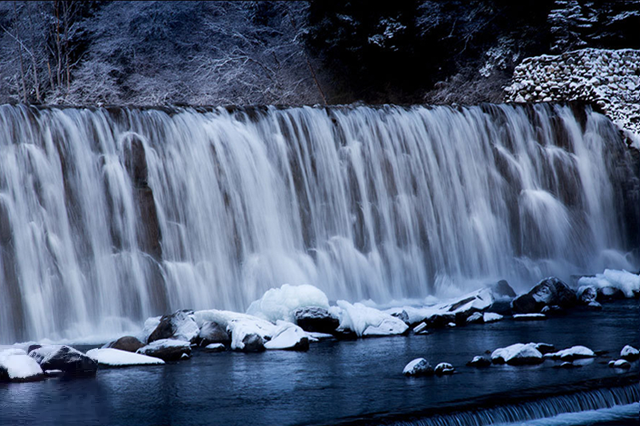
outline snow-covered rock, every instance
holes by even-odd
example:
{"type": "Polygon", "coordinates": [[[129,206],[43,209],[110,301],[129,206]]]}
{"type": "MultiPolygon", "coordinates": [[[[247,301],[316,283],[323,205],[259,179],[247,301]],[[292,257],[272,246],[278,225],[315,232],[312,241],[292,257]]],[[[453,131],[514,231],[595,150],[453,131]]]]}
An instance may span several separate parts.
{"type": "Polygon", "coordinates": [[[434,373],[437,375],[446,375],[453,374],[455,370],[453,366],[449,363],[443,362],[438,364],[437,364],[435,368],[434,369],[434,373]]]}
{"type": "Polygon", "coordinates": [[[116,340],[108,343],[103,346],[103,348],[110,348],[122,350],[129,352],[135,352],[142,347],[146,345],[134,336],[124,336],[116,340]]]}
{"type": "Polygon", "coordinates": [[[226,348],[224,344],[220,343],[211,343],[203,348],[204,351],[209,352],[222,352],[226,351],[226,348]]]}
{"type": "Polygon", "coordinates": [[[283,284],[280,288],[273,288],[269,290],[259,299],[251,303],[246,313],[275,323],[278,319],[290,322],[295,322],[295,318],[294,314],[296,310],[306,307],[319,307],[329,309],[329,302],[327,297],[321,290],[314,286],[308,284],[295,286],[287,284],[283,284]]]}
{"type": "Polygon", "coordinates": [[[88,350],[87,355],[99,364],[101,365],[115,367],[133,366],[144,365],[156,365],[165,364],[165,362],[161,359],[149,356],[113,348],[102,348],[98,349],[88,350]]]}
{"type": "Polygon", "coordinates": [[[467,366],[477,367],[478,368],[489,367],[491,364],[491,360],[485,357],[481,356],[475,356],[472,360],[467,363],[467,366]]]}
{"type": "Polygon", "coordinates": [[[92,359],[83,353],[71,347],[62,345],[48,345],[32,350],[29,354],[40,366],[44,371],[49,370],[58,370],[63,371],[65,375],[82,376],[86,376],[95,375],[98,367],[97,363],[92,359]]]}
{"type": "Polygon", "coordinates": [[[206,321],[210,321],[216,323],[225,328],[227,332],[231,334],[231,350],[245,350],[245,344],[251,342],[253,348],[253,343],[259,343],[264,344],[264,341],[269,341],[276,331],[277,327],[272,323],[266,320],[251,315],[229,311],[217,310],[205,310],[201,311],[196,311],[194,315],[197,324],[201,326],[206,321]],[[260,337],[260,339],[253,337],[247,337],[252,336],[260,337]]]}
{"type": "Polygon", "coordinates": [[[166,315],[161,318],[157,326],[149,336],[146,343],[151,343],[155,341],[169,338],[191,342],[199,335],[199,328],[194,319],[192,311],[179,310],[169,315],[166,315]]]}
{"type": "Polygon", "coordinates": [[[498,364],[506,363],[512,365],[529,365],[542,363],[544,361],[542,353],[537,348],[537,344],[535,343],[522,344],[521,342],[507,347],[495,349],[491,355],[491,359],[493,363],[498,364]]]}
{"type": "Polygon", "coordinates": [[[479,312],[475,312],[466,318],[466,323],[469,324],[480,323],[484,323],[484,318],[483,313],[479,312]]]}
{"type": "Polygon", "coordinates": [[[582,286],[578,288],[577,294],[579,302],[585,305],[588,305],[593,302],[596,302],[597,296],[597,290],[594,286],[586,285],[587,286],[582,286]]]}
{"type": "Polygon", "coordinates": [[[152,342],[141,348],[136,353],[162,359],[165,361],[175,361],[190,357],[191,353],[191,347],[189,342],[184,340],[168,339],[161,339],[152,342]]]}
{"type": "Polygon", "coordinates": [[[327,308],[314,306],[295,309],[294,315],[295,323],[304,330],[310,332],[317,332],[329,334],[334,332],[340,324],[340,322],[338,318],[331,314],[327,308]]]}
{"type": "Polygon", "coordinates": [[[618,359],[620,360],[613,360],[608,363],[609,367],[614,368],[628,369],[632,366],[631,365],[628,360],[622,359],[618,359]]]}
{"type": "Polygon", "coordinates": [[[579,285],[584,286],[591,286],[597,289],[603,290],[607,288],[614,288],[620,290],[626,298],[634,298],[634,292],[640,292],[640,276],[623,270],[613,270],[607,269],[601,274],[596,274],[595,277],[582,277],[578,282],[579,285]]]}
{"type": "Polygon", "coordinates": [[[559,359],[563,361],[571,361],[576,359],[587,358],[592,358],[597,355],[590,349],[584,346],[577,345],[557,352],[547,354],[544,356],[555,359],[559,359]]]}
{"type": "Polygon", "coordinates": [[[403,370],[403,374],[407,376],[411,376],[415,377],[433,375],[434,371],[433,369],[426,359],[422,358],[416,358],[410,362],[405,366],[403,370]]]}
{"type": "Polygon", "coordinates": [[[41,367],[34,359],[27,355],[24,350],[15,348],[0,350],[0,381],[32,381],[44,379],[44,373],[41,367]]]}
{"type": "Polygon", "coordinates": [[[264,345],[266,349],[279,349],[304,351],[309,349],[309,338],[303,329],[289,322],[279,321],[276,324],[277,328],[271,340],[265,343],[264,345]]]}
{"type": "Polygon", "coordinates": [[[226,344],[231,342],[231,338],[225,327],[215,322],[209,321],[204,321],[201,326],[198,337],[200,340],[200,346],[207,346],[211,344],[218,343],[226,344]]]}
{"type": "Polygon", "coordinates": [[[501,315],[496,313],[490,312],[487,312],[483,313],[483,319],[484,323],[494,322],[502,320],[504,317],[501,315]]]}
{"type": "Polygon", "coordinates": [[[624,346],[622,350],[621,349],[620,357],[629,361],[633,361],[638,359],[639,357],[640,359],[640,351],[637,349],[629,345],[625,345],[627,346],[624,346]]]}
{"type": "Polygon", "coordinates": [[[340,328],[344,330],[351,330],[358,336],[376,336],[397,335],[405,333],[409,326],[401,320],[388,314],[374,308],[368,307],[360,303],[351,304],[340,299],[337,303],[339,308],[338,315],[340,319],[340,328]]]}
{"type": "Polygon", "coordinates": [[[541,307],[546,306],[551,306],[556,305],[562,308],[568,308],[572,307],[576,304],[577,300],[575,291],[570,288],[566,283],[555,277],[549,277],[542,280],[528,292],[541,307]]]}

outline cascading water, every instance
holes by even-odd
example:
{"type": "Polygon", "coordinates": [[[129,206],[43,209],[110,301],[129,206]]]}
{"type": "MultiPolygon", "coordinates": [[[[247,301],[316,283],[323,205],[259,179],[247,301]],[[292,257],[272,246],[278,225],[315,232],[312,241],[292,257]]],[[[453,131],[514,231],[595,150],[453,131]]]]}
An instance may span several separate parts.
{"type": "Polygon", "coordinates": [[[542,276],[600,272],[606,267],[634,268],[638,260],[624,253],[634,248],[627,236],[629,210],[637,221],[637,208],[626,204],[619,184],[628,178],[623,143],[609,120],[587,108],[576,115],[570,106],[489,106],[462,108],[418,107],[255,108],[244,110],[41,109],[0,105],[0,342],[123,331],[142,319],[178,308],[221,308],[241,310],[268,289],[287,283],[316,285],[334,299],[389,301],[394,298],[422,298],[430,294],[445,297],[503,277],[522,291],[542,276]]]}

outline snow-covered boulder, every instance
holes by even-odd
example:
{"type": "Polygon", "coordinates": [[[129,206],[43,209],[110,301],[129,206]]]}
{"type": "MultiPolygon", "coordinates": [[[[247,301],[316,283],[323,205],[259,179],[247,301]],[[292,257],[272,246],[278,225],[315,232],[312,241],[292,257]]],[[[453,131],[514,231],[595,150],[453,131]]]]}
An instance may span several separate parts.
{"type": "Polygon", "coordinates": [[[12,381],[17,382],[43,380],[45,376],[42,369],[38,363],[21,349],[11,348],[0,351],[0,382],[5,381],[12,381]]]}
{"type": "Polygon", "coordinates": [[[418,358],[413,360],[406,365],[403,370],[403,374],[407,376],[417,377],[420,376],[425,376],[434,375],[434,370],[425,358],[418,358]]]}
{"type": "Polygon", "coordinates": [[[87,351],[87,356],[91,358],[100,365],[112,367],[139,366],[142,365],[157,365],[166,364],[163,360],[158,358],[113,348],[100,348],[87,351]]]}
{"type": "Polygon", "coordinates": [[[182,340],[188,342],[193,342],[199,333],[199,328],[194,319],[192,311],[184,310],[180,310],[168,315],[162,316],[157,326],[149,336],[146,343],[151,343],[158,340],[167,339],[173,339],[182,340]]]}
{"type": "Polygon", "coordinates": [[[578,299],[580,303],[584,305],[588,305],[593,302],[596,302],[597,296],[597,290],[594,286],[586,285],[587,286],[582,286],[578,288],[577,295],[578,299]]]}
{"type": "Polygon", "coordinates": [[[640,292],[640,276],[623,270],[613,270],[607,269],[601,274],[597,274],[593,277],[583,277],[577,282],[581,286],[591,286],[597,289],[598,293],[598,300],[604,299],[606,301],[618,297],[617,294],[629,298],[635,297],[635,292],[640,292]],[[619,289],[619,292],[614,291],[619,289]]]}
{"type": "Polygon", "coordinates": [[[360,303],[351,304],[345,301],[341,300],[337,302],[339,308],[338,313],[340,320],[340,329],[353,331],[358,336],[376,336],[399,335],[405,333],[408,329],[408,325],[401,320],[388,314],[374,308],[368,307],[360,303]]]}
{"type": "Polygon", "coordinates": [[[159,339],[161,340],[156,340],[141,348],[136,352],[139,354],[145,355],[156,358],[159,358],[165,361],[176,361],[188,358],[191,356],[191,347],[189,342],[184,340],[168,339],[159,339]]]}
{"type": "Polygon", "coordinates": [[[33,350],[28,354],[39,364],[43,371],[52,370],[59,370],[70,376],[88,376],[95,375],[99,365],[92,359],[83,353],[71,347],[62,345],[48,345],[33,350]]]}
{"type": "Polygon", "coordinates": [[[533,365],[542,363],[544,361],[542,353],[537,348],[537,344],[533,343],[524,344],[518,343],[507,347],[496,349],[491,355],[492,362],[496,364],[502,364],[506,363],[510,365],[533,365]]]}
{"type": "Polygon", "coordinates": [[[323,307],[313,306],[311,307],[305,307],[296,309],[293,316],[296,324],[306,331],[311,332],[317,332],[329,334],[334,332],[340,324],[339,319],[330,313],[328,309],[323,307]]]}
{"type": "Polygon", "coordinates": [[[622,359],[618,359],[620,360],[613,360],[608,363],[609,367],[613,368],[628,369],[632,366],[631,365],[628,360],[622,359]]]}
{"type": "Polygon", "coordinates": [[[557,352],[551,353],[546,354],[545,356],[553,359],[559,359],[563,361],[572,361],[576,359],[591,358],[596,357],[596,354],[590,349],[584,346],[577,345],[557,352]]]}
{"type": "Polygon", "coordinates": [[[227,344],[231,342],[231,338],[225,327],[215,322],[209,321],[204,321],[201,326],[198,337],[200,340],[200,346],[207,346],[216,343],[227,344]]]}
{"type": "Polygon", "coordinates": [[[485,357],[481,356],[475,356],[472,360],[467,363],[467,367],[468,366],[479,368],[489,367],[491,364],[491,360],[485,357]]]}
{"type": "Polygon", "coordinates": [[[133,336],[124,336],[116,340],[108,343],[103,346],[103,348],[112,348],[135,353],[139,349],[146,345],[137,338],[133,336]]]}
{"type": "Polygon", "coordinates": [[[434,373],[437,375],[448,375],[453,374],[455,370],[453,366],[449,363],[443,362],[438,364],[437,364],[435,368],[434,369],[434,373]]]}
{"type": "Polygon", "coordinates": [[[277,328],[274,324],[266,320],[251,315],[229,311],[217,310],[204,310],[195,312],[194,316],[197,324],[202,326],[206,320],[218,324],[226,330],[231,336],[231,350],[243,350],[247,351],[264,350],[264,342],[269,341],[274,334],[277,328]],[[248,343],[249,347],[245,348],[248,343]]]}
{"type": "Polygon", "coordinates": [[[501,320],[505,317],[497,313],[490,312],[486,312],[484,313],[483,314],[483,322],[485,323],[496,322],[501,320]]]}
{"type": "Polygon", "coordinates": [[[528,292],[535,299],[537,303],[543,306],[549,306],[556,305],[566,309],[574,306],[577,302],[576,293],[565,283],[556,277],[549,277],[542,280],[528,292]]]}
{"type": "Polygon", "coordinates": [[[640,357],[640,351],[637,349],[629,345],[625,345],[627,346],[624,346],[622,350],[621,349],[620,357],[627,360],[628,361],[634,361],[639,359],[640,357]]]}
{"type": "Polygon", "coordinates": [[[305,351],[309,349],[309,338],[303,329],[291,323],[283,321],[278,321],[276,324],[277,328],[272,337],[272,339],[264,344],[266,349],[277,349],[290,350],[305,351]]]}
{"type": "Polygon", "coordinates": [[[319,307],[329,309],[329,302],[327,297],[321,290],[314,286],[308,284],[295,286],[287,284],[283,284],[280,288],[273,288],[269,290],[259,299],[253,302],[246,311],[247,314],[267,320],[274,323],[278,320],[282,320],[290,322],[295,322],[295,315],[296,310],[306,307],[319,307]]]}
{"type": "Polygon", "coordinates": [[[224,344],[220,343],[211,343],[202,349],[206,352],[222,352],[226,351],[226,348],[224,344]]]}

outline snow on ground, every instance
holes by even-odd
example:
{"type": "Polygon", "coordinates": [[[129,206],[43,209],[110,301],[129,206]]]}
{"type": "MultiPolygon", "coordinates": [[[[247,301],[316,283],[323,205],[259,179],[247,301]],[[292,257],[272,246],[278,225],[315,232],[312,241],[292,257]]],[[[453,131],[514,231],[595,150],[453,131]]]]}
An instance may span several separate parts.
{"type": "Polygon", "coordinates": [[[340,299],[337,303],[339,309],[332,309],[331,312],[337,315],[340,320],[340,324],[339,328],[353,331],[359,336],[375,336],[403,334],[409,327],[401,320],[386,313],[359,303],[351,304],[340,299]]]}
{"type": "Polygon", "coordinates": [[[318,307],[329,308],[329,302],[327,297],[321,290],[314,286],[308,284],[295,286],[287,284],[283,284],[280,288],[273,288],[264,293],[262,298],[251,303],[246,313],[275,323],[276,321],[281,320],[292,322],[296,321],[293,315],[298,308],[313,306],[318,307]]]}
{"type": "Polygon", "coordinates": [[[621,128],[635,148],[640,150],[640,50],[629,49],[613,50],[589,48],[554,55],[543,55],[524,59],[515,69],[511,85],[505,88],[507,102],[546,102],[579,100],[593,102],[600,106],[606,115],[621,128]]]}
{"type": "Polygon", "coordinates": [[[118,366],[150,365],[166,364],[163,360],[145,355],[125,351],[111,348],[105,348],[101,349],[93,349],[88,351],[86,355],[95,360],[98,364],[117,367],[118,366]]]}
{"type": "Polygon", "coordinates": [[[593,286],[597,288],[613,287],[619,289],[624,293],[626,297],[630,298],[634,297],[634,291],[640,291],[640,276],[623,270],[614,270],[606,269],[602,274],[598,274],[594,277],[583,277],[578,281],[578,285],[583,286],[593,286]]]}
{"type": "Polygon", "coordinates": [[[10,380],[24,380],[39,376],[44,374],[43,371],[37,361],[27,355],[25,351],[17,348],[10,349],[6,349],[0,352],[0,368],[6,370],[10,380]]]}

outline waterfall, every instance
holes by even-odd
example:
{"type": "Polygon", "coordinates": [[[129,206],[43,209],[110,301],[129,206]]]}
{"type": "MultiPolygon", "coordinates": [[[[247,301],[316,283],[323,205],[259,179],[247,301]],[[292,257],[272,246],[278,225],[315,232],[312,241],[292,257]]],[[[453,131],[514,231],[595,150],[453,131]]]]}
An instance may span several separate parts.
{"type": "MultiPolygon", "coordinates": [[[[546,419],[566,413],[573,413],[586,412],[581,415],[592,421],[583,424],[593,424],[596,416],[593,410],[613,409],[619,412],[626,414],[635,412],[637,418],[638,403],[640,392],[636,384],[622,387],[606,388],[596,390],[577,392],[569,394],[544,398],[511,405],[500,405],[498,400],[495,407],[454,412],[447,414],[438,414],[422,419],[392,422],[379,422],[382,424],[400,426],[446,426],[469,425],[477,426],[490,425],[524,425],[527,420],[546,419]]],[[[550,421],[532,423],[535,424],[557,424],[566,425],[579,424],[576,420],[554,423],[550,421]]],[[[604,418],[610,420],[615,420],[615,418],[604,418]]],[[[371,421],[366,424],[375,424],[371,421]]]]}
{"type": "Polygon", "coordinates": [[[422,107],[320,107],[219,109],[42,108],[0,105],[0,343],[24,339],[56,338],[125,330],[149,316],[183,308],[219,308],[243,310],[272,286],[309,283],[321,288],[331,299],[388,301],[398,299],[450,296],[504,278],[518,290],[525,290],[543,276],[601,272],[605,268],[638,268],[636,242],[628,233],[639,222],[637,205],[628,201],[621,186],[631,178],[627,152],[613,124],[587,107],[538,105],[534,106],[422,107]]]}

